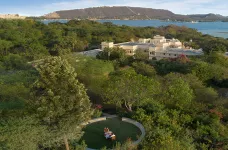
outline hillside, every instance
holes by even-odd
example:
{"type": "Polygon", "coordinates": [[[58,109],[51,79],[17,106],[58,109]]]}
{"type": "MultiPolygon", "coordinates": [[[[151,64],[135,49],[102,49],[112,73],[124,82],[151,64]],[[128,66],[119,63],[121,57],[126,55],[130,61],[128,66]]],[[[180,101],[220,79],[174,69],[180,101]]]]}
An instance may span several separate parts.
{"type": "MultiPolygon", "coordinates": [[[[0,150],[69,150],[82,150],[86,147],[97,149],[104,149],[103,147],[117,150],[148,150],[152,149],[157,150],[228,150],[228,60],[223,54],[228,48],[228,40],[203,34],[194,29],[172,25],[157,27],[142,27],[120,26],[107,23],[102,24],[97,21],[83,20],[71,20],[66,23],[55,23],[45,24],[29,19],[22,20],[0,19],[1,30],[0,35],[0,117],[0,150]],[[119,47],[112,49],[107,48],[95,58],[83,55],[78,52],[86,54],[89,50],[99,48],[102,41],[112,41],[116,44],[140,38],[152,38],[156,35],[162,35],[170,39],[179,39],[187,47],[202,48],[205,54],[201,57],[188,57],[181,55],[174,59],[148,60],[148,56],[145,57],[144,49],[136,52],[135,56],[128,56],[125,50],[119,47]],[[116,136],[116,141],[110,140],[111,135],[104,136],[103,131],[105,127],[110,129],[116,136]],[[118,116],[110,120],[103,117],[105,113],[118,116]],[[139,138],[141,140],[143,135],[143,142],[134,141],[139,138]],[[127,121],[138,124],[129,124],[127,121]],[[137,142],[137,146],[131,144],[137,142]],[[122,142],[120,145],[115,142],[122,142]]],[[[169,56],[165,53],[164,57],[169,56]]]]}
{"type": "Polygon", "coordinates": [[[215,21],[217,20],[224,21],[228,20],[228,18],[220,15],[211,14],[197,15],[183,15],[175,14],[172,12],[168,10],[159,9],[145,8],[137,7],[119,6],[109,7],[103,6],[105,7],[97,7],[81,9],[68,10],[58,11],[48,14],[44,16],[46,19],[95,19],[128,19],[132,20],[137,19],[156,19],[165,20],[170,19],[168,20],[188,21],[215,21]]]}
{"type": "Polygon", "coordinates": [[[194,20],[209,21],[217,21],[215,20],[222,21],[227,21],[228,19],[228,18],[221,15],[215,14],[209,13],[211,14],[199,14],[191,15],[187,15],[188,17],[194,20]]]}

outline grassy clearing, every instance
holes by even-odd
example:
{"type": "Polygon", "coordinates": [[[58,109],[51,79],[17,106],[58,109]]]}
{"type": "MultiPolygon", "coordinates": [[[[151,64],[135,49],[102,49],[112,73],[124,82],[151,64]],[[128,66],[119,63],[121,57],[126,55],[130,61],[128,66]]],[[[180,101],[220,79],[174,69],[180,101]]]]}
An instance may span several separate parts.
{"type": "Polygon", "coordinates": [[[84,140],[89,148],[92,148],[99,149],[106,146],[108,148],[110,148],[114,146],[116,142],[120,142],[121,143],[125,142],[128,138],[131,138],[133,141],[138,139],[136,138],[141,135],[139,128],[131,124],[126,122],[122,122],[119,118],[114,118],[112,119],[107,119],[106,121],[102,121],[90,124],[86,126],[84,130],[85,132],[84,136],[82,137],[81,141],[84,140]],[[107,127],[112,131],[113,131],[116,136],[117,140],[116,141],[106,140],[104,136],[104,132],[103,131],[105,127],[107,127]]]}

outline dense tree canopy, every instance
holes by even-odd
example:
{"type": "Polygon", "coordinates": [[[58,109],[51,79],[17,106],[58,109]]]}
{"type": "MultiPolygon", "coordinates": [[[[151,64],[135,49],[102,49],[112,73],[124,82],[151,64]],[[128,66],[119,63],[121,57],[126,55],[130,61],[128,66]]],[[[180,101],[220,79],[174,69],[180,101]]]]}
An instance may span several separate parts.
{"type": "Polygon", "coordinates": [[[40,22],[29,19],[25,20],[0,20],[0,125],[0,149],[32,149],[47,149],[54,150],[67,148],[85,150],[86,143],[79,145],[78,141],[83,133],[81,123],[93,117],[99,117],[103,111],[134,119],[143,124],[146,130],[146,135],[143,141],[136,147],[132,147],[131,141],[116,145],[114,149],[126,149],[161,150],[166,149],[170,150],[197,149],[228,149],[228,69],[228,59],[222,54],[228,49],[228,40],[205,35],[193,29],[171,25],[164,27],[140,27],[118,26],[111,23],[102,23],[86,20],[72,20],[67,23],[51,23],[46,25],[40,22]],[[180,57],[176,59],[147,60],[141,52],[132,57],[127,56],[122,48],[106,49],[97,56],[98,59],[84,56],[76,53],[85,50],[100,48],[100,43],[104,41],[122,42],[135,41],[139,38],[150,38],[158,34],[163,35],[168,38],[177,38],[187,46],[191,46],[195,48],[203,48],[205,55],[201,57],[180,57]],[[94,108],[97,114],[92,115],[94,108]],[[99,112],[95,109],[99,106],[99,112]]]}
{"type": "Polygon", "coordinates": [[[128,111],[132,111],[132,106],[139,106],[146,102],[149,99],[153,99],[154,96],[158,93],[160,89],[159,84],[156,80],[152,79],[146,77],[141,75],[137,75],[134,70],[129,69],[127,69],[116,73],[116,75],[112,75],[109,80],[108,80],[104,89],[103,95],[104,99],[107,103],[112,103],[118,105],[116,106],[121,106],[123,105],[128,111]]]}
{"type": "Polygon", "coordinates": [[[167,89],[165,95],[165,103],[174,107],[174,108],[177,107],[179,109],[187,109],[187,107],[189,107],[194,97],[193,92],[189,85],[181,79],[174,79],[166,78],[166,83],[167,89]]]}
{"type": "Polygon", "coordinates": [[[48,131],[44,126],[40,126],[37,120],[33,117],[25,117],[27,118],[23,118],[17,119],[18,118],[12,119],[10,119],[6,121],[5,120],[1,120],[0,131],[0,148],[3,149],[18,150],[22,150],[37,149],[39,144],[43,142],[48,131]]]}
{"type": "MultiPolygon", "coordinates": [[[[152,27],[138,27],[118,26],[111,23],[106,23],[102,24],[97,22],[85,20],[80,21],[72,20],[65,24],[59,23],[49,23],[48,25],[44,25],[43,23],[32,20],[0,20],[0,39],[0,55],[3,56],[13,53],[22,55],[31,60],[40,58],[45,55],[51,54],[52,55],[58,55],[65,54],[71,52],[75,52],[82,51],[95,48],[100,48],[100,43],[104,41],[112,41],[116,43],[130,41],[134,41],[140,38],[150,38],[157,34],[163,35],[169,38],[178,38],[183,42],[196,48],[203,48],[205,53],[209,53],[214,51],[218,52],[222,52],[227,51],[228,45],[228,41],[222,38],[217,38],[207,35],[202,35],[202,33],[196,31],[196,30],[185,27],[180,27],[172,25],[169,26],[156,28],[152,27]],[[189,42],[191,40],[194,42],[189,42]]],[[[144,56],[140,54],[135,56],[135,57],[142,59],[144,56]]]]}
{"type": "Polygon", "coordinates": [[[47,144],[60,144],[64,137],[70,140],[79,139],[81,133],[80,129],[80,124],[90,119],[92,113],[91,106],[90,102],[85,89],[84,85],[78,82],[76,78],[76,74],[73,68],[69,65],[67,61],[62,59],[59,57],[51,57],[53,58],[48,58],[37,64],[35,64],[36,69],[38,70],[40,75],[39,79],[35,83],[32,89],[33,96],[31,100],[38,116],[44,124],[46,124],[49,128],[50,136],[47,140],[47,144]]]}

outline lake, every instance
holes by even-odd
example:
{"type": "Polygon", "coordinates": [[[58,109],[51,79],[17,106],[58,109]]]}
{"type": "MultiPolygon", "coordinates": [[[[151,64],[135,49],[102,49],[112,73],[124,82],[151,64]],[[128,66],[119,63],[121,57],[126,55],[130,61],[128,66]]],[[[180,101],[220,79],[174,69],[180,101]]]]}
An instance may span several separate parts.
{"type": "MultiPolygon", "coordinates": [[[[204,34],[208,34],[213,36],[218,37],[228,38],[228,22],[199,22],[195,23],[187,22],[177,22],[169,21],[151,20],[97,20],[97,21],[102,23],[105,22],[111,22],[114,24],[119,25],[136,26],[143,27],[150,26],[157,27],[162,26],[166,26],[171,24],[179,26],[185,26],[191,28],[196,29],[204,34]]],[[[65,23],[69,21],[67,20],[63,20],[59,19],[61,20],[43,20],[44,23],[47,24],[51,22],[60,22],[65,23]]]]}

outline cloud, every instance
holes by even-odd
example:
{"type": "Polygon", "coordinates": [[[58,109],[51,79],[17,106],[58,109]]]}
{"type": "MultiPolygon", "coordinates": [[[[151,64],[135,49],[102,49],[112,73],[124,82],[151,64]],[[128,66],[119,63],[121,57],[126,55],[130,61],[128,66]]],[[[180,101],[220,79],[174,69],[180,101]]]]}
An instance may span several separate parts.
{"type": "Polygon", "coordinates": [[[73,1],[63,2],[48,4],[42,7],[46,10],[50,9],[55,10],[62,10],[77,9],[91,7],[95,7],[102,6],[102,1],[100,0],[76,0],[78,1],[73,1]]]}

